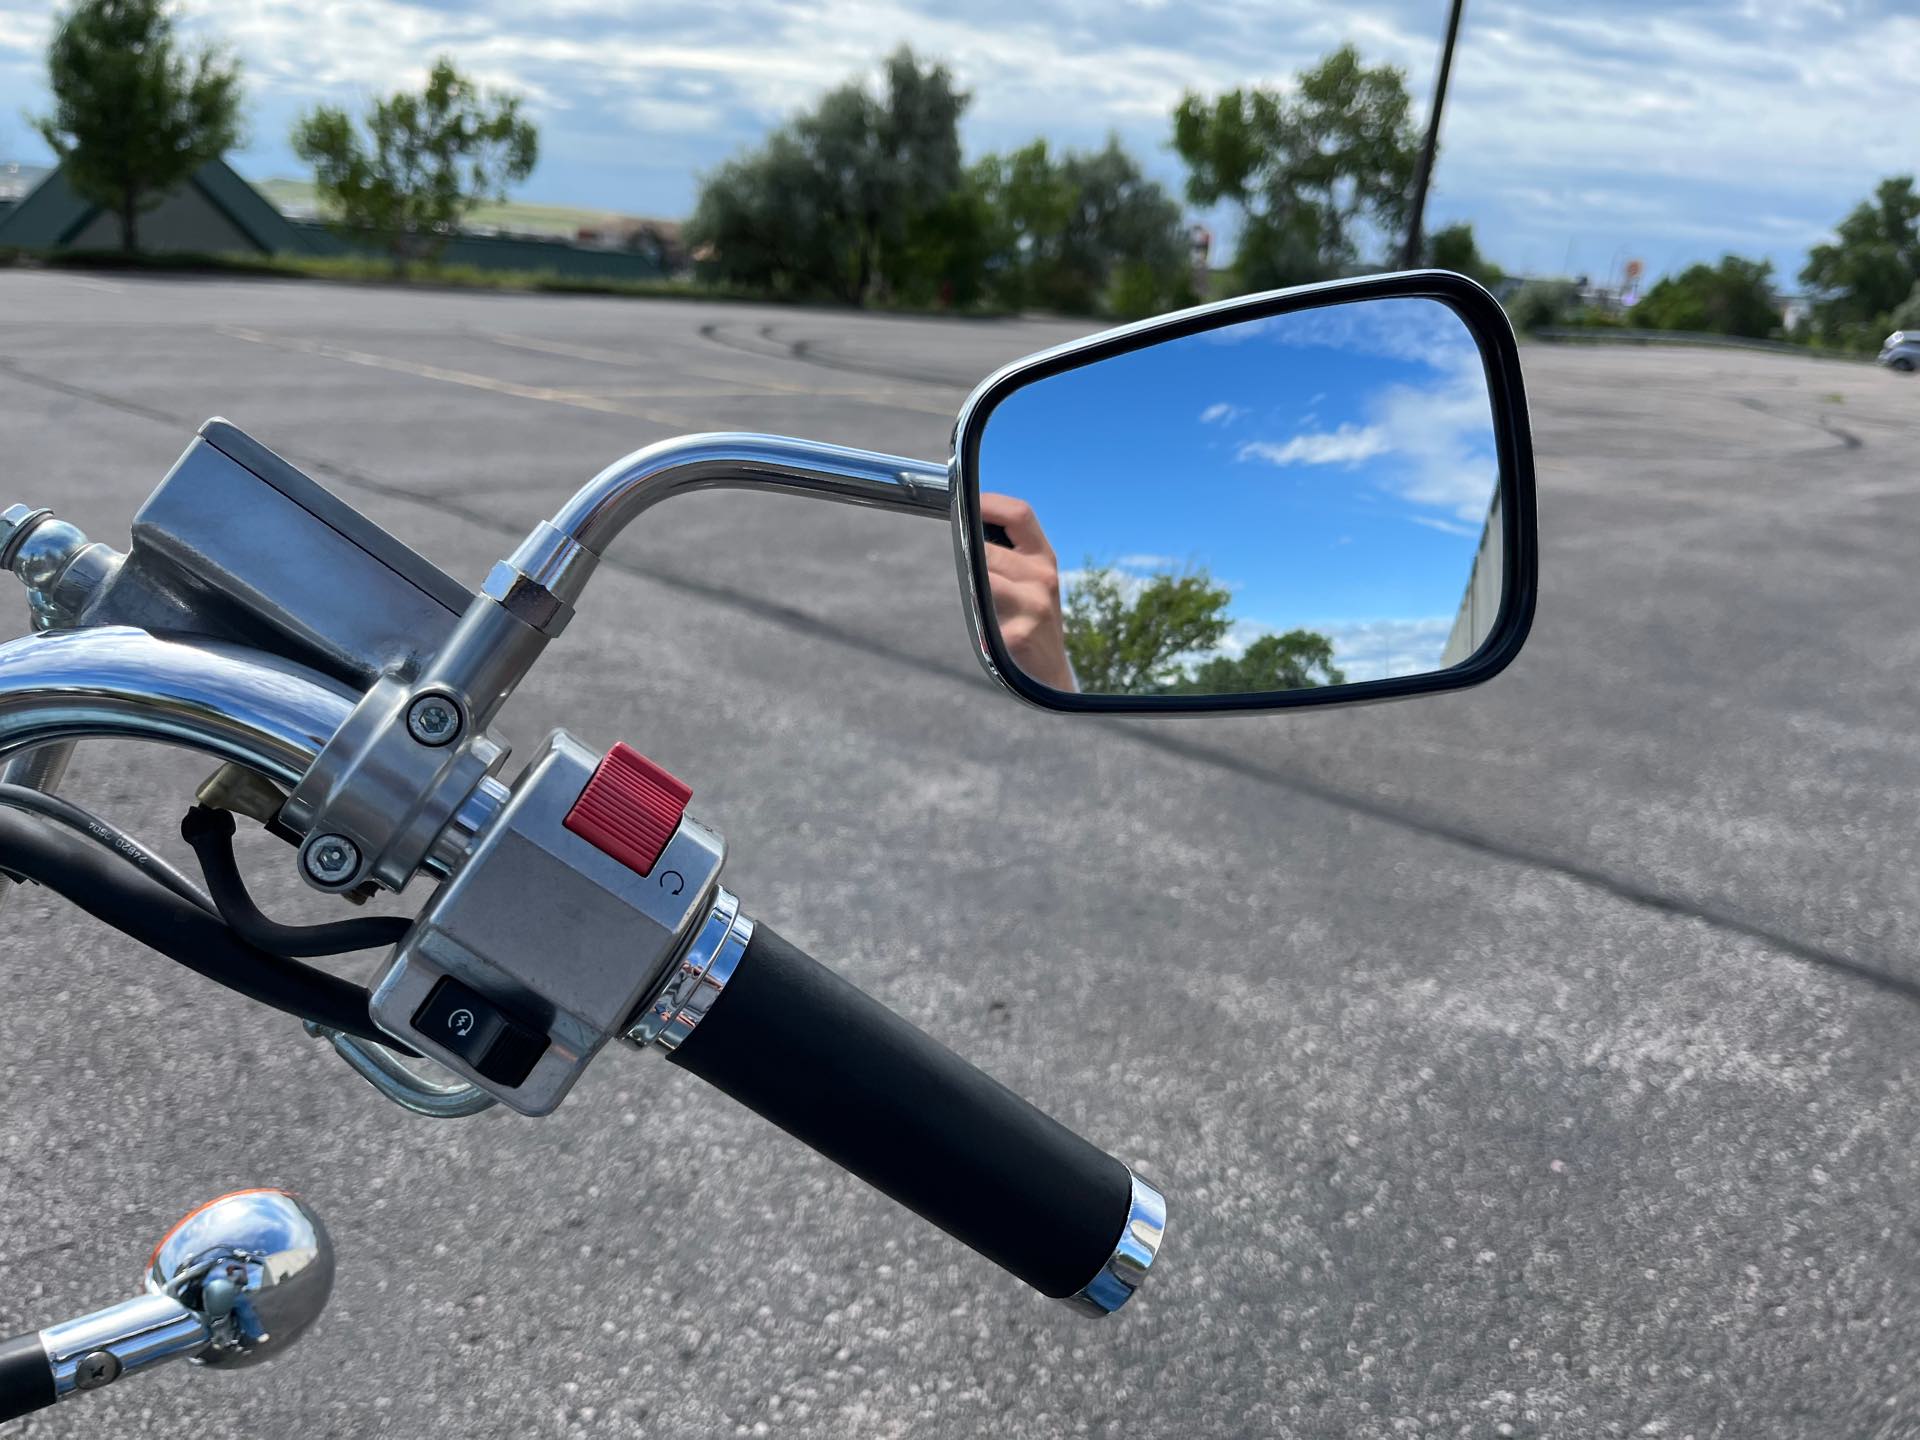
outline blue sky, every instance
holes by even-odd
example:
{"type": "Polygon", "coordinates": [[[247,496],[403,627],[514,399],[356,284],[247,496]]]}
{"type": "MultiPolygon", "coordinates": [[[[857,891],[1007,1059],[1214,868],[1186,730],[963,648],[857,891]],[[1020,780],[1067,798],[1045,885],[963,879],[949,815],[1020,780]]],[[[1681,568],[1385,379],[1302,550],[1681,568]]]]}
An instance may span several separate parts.
{"type": "MultiPolygon", "coordinates": [[[[1341,5],[1295,0],[905,0],[751,0],[730,4],[477,0],[184,0],[187,29],[228,39],[251,71],[252,140],[237,162],[253,178],[299,173],[284,141],[293,114],[320,99],[351,103],[421,78],[432,55],[444,51],[489,81],[525,90],[544,129],[545,155],[526,198],[672,216],[690,207],[697,175],[903,39],[949,62],[976,97],[964,136],[974,154],[1041,135],[1089,146],[1114,129],[1176,190],[1181,169],[1166,148],[1167,113],[1183,91],[1277,82],[1346,39],[1370,58],[1404,65],[1423,107],[1431,84],[1444,0],[1377,0],[1341,5]]],[[[1916,167],[1910,116],[1920,57],[1920,7],[1908,0],[1637,0],[1575,7],[1558,0],[1469,0],[1432,207],[1432,220],[1473,219],[1486,249],[1509,268],[1604,275],[1632,256],[1653,274],[1728,250],[1769,257],[1791,277],[1806,251],[1878,177],[1916,167]]],[[[44,107],[41,58],[54,10],[45,0],[0,0],[0,158],[42,160],[45,150],[19,112],[44,107]]]]}
{"type": "Polygon", "coordinates": [[[1402,299],[1325,307],[1193,336],[1047,378],[1009,396],[989,417],[979,460],[981,486],[1027,500],[1047,533],[1067,578],[1090,565],[1138,575],[1203,567],[1232,591],[1233,649],[1263,632],[1303,627],[1328,634],[1351,679],[1432,670],[1459,609],[1497,481],[1497,462],[1483,367],[1465,325],[1437,301],[1402,299]]]}

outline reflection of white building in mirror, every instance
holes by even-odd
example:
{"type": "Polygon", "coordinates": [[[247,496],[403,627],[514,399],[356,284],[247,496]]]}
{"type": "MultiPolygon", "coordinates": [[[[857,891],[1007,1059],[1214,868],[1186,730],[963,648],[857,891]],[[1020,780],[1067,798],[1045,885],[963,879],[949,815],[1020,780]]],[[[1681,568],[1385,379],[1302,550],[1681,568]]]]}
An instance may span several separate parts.
{"type": "Polygon", "coordinates": [[[1475,654],[1491,632],[1499,610],[1503,591],[1504,540],[1502,525],[1502,503],[1500,491],[1496,488],[1494,499],[1483,528],[1482,536],[1461,604],[1441,657],[1441,669],[1450,669],[1475,654]]]}

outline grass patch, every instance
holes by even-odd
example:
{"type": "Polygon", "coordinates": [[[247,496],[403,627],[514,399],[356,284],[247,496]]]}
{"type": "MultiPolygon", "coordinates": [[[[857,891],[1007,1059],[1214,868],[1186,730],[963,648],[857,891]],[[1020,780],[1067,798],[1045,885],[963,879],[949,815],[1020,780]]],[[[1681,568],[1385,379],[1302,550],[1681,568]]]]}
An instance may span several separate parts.
{"type": "MultiPolygon", "coordinates": [[[[482,203],[466,216],[466,225],[493,227],[517,234],[536,234],[571,240],[581,228],[634,218],[606,209],[507,201],[482,203]]],[[[253,185],[284,212],[328,218],[329,210],[311,181],[277,177],[253,185]]]]}
{"type": "MultiPolygon", "coordinates": [[[[849,309],[845,303],[727,288],[691,278],[634,279],[572,275],[550,270],[497,269],[470,265],[416,265],[399,274],[385,258],[360,255],[322,257],[260,254],[144,253],[129,255],[115,251],[0,252],[0,263],[60,269],[316,280],[367,285],[388,285],[530,294],[568,294],[645,299],[697,299],[849,309]]],[[[985,307],[966,310],[887,304],[868,307],[867,313],[894,313],[992,318],[1013,312],[985,307]]]]}
{"type": "Polygon", "coordinates": [[[56,269],[305,279],[361,284],[411,286],[519,293],[589,294],[646,298],[768,299],[684,279],[633,279],[569,275],[549,270],[509,270],[467,265],[415,265],[400,273],[385,259],[367,256],[304,256],[189,253],[185,252],[124,254],[118,251],[69,251],[34,253],[0,251],[0,262],[56,269]]]}

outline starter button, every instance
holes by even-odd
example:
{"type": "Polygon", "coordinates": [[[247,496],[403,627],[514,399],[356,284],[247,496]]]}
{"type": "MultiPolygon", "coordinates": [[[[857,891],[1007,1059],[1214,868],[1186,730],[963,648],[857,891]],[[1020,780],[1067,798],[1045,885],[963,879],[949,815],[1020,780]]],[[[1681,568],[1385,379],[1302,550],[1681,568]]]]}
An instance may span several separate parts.
{"type": "Polygon", "coordinates": [[[516,1023],[480,995],[452,977],[442,977],[413,1018],[413,1027],[420,1035],[451,1052],[492,1083],[509,1088],[519,1087],[548,1046],[545,1034],[516,1023]]]}

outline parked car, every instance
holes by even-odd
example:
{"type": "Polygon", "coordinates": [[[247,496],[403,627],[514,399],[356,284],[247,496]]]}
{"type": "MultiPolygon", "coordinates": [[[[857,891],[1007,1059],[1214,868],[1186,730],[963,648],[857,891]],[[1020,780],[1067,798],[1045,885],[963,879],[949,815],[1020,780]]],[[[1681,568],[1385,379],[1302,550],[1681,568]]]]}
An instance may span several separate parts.
{"type": "Polygon", "coordinates": [[[1897,371],[1910,373],[1920,368],[1920,331],[1901,331],[1894,332],[1888,336],[1877,358],[1879,363],[1897,371]]]}

